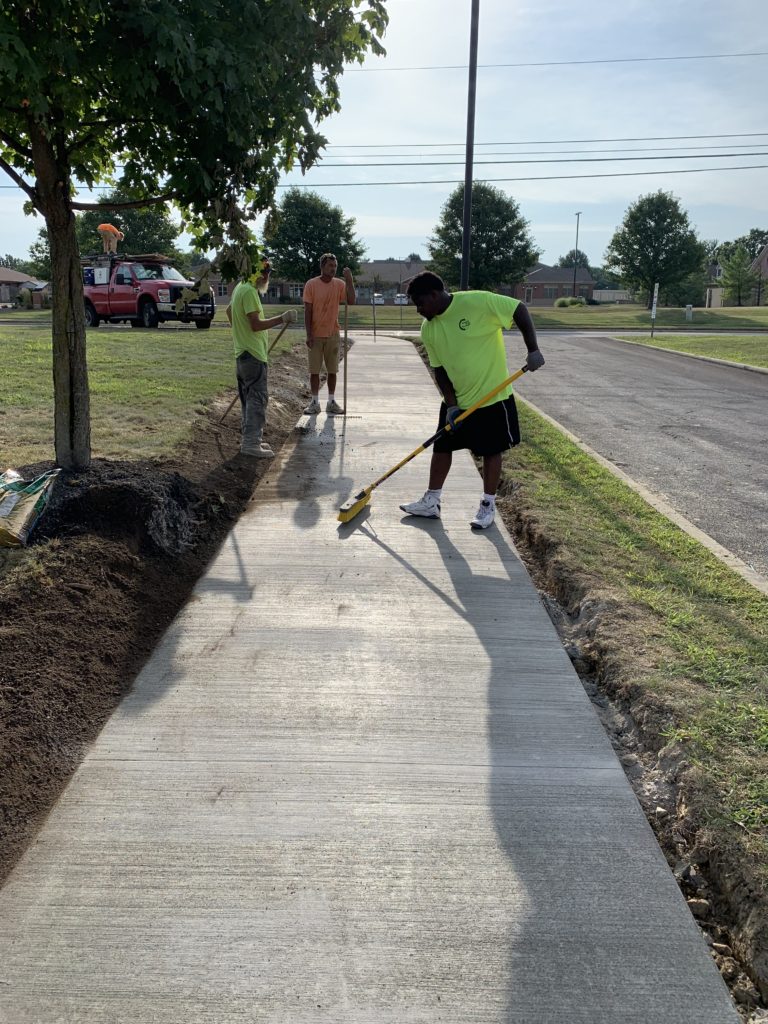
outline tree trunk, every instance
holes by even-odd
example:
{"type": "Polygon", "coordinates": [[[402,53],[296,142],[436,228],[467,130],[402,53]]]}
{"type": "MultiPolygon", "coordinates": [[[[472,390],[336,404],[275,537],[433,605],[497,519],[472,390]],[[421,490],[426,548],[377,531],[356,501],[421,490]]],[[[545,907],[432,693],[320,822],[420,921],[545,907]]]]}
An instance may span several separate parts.
{"type": "Polygon", "coordinates": [[[53,145],[40,127],[36,125],[30,134],[37,181],[38,206],[45,217],[50,243],[51,265],[54,408],[54,437],[56,461],[63,469],[82,470],[89,466],[91,457],[90,440],[90,416],[82,276],[75,230],[75,218],[70,206],[68,171],[58,166],[53,145]]]}
{"type": "Polygon", "coordinates": [[[56,461],[61,468],[79,470],[87,468],[91,460],[90,437],[90,408],[86,350],[86,340],[82,275],[76,238],[74,215],[68,210],[67,222],[62,225],[47,221],[51,251],[52,277],[53,367],[55,413],[55,443],[56,461]]]}

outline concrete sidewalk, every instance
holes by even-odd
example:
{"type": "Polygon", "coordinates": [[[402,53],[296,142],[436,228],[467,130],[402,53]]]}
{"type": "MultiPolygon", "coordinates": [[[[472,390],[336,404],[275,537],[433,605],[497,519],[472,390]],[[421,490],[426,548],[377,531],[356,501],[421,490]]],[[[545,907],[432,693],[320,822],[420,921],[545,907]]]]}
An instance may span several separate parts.
{"type": "Polygon", "coordinates": [[[601,727],[507,534],[500,525],[477,535],[468,528],[482,487],[468,454],[455,459],[440,521],[405,520],[397,506],[424,491],[429,455],[422,455],[374,493],[370,510],[344,527],[335,522],[337,506],[433,433],[438,396],[411,345],[401,340],[364,338],[351,351],[348,419],[318,417],[309,432],[286,446],[227,542],[71,782],[41,833],[0,894],[0,1021],[7,1024],[382,1024],[408,1022],[464,1024],[737,1024],[729,996],[601,727]]]}

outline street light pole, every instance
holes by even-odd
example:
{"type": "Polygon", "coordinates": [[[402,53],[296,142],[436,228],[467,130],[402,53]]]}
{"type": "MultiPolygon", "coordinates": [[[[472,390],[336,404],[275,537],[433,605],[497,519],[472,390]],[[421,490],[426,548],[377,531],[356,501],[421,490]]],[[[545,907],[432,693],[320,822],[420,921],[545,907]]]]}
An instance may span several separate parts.
{"type": "Polygon", "coordinates": [[[478,31],[479,21],[479,0],[472,0],[471,16],[469,75],[466,136],[465,171],[462,237],[462,255],[460,277],[460,290],[467,290],[469,286],[469,277],[472,195],[475,109],[477,65],[478,31]]]}
{"type": "Polygon", "coordinates": [[[576,232],[576,240],[574,254],[573,286],[572,291],[573,298],[576,296],[576,282],[578,259],[578,248],[579,226],[579,222],[581,211],[577,211],[575,215],[577,219],[576,232]]]}

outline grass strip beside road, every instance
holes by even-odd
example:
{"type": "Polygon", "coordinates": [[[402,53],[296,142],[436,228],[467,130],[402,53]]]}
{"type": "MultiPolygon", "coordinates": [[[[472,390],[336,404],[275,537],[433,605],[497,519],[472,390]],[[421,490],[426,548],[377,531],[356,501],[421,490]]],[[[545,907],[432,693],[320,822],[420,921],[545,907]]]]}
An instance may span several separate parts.
{"type": "Polygon", "coordinates": [[[747,852],[768,884],[768,600],[530,409],[520,404],[524,443],[505,457],[504,489],[513,481],[522,485],[511,500],[526,520],[535,522],[571,574],[585,584],[587,591],[611,601],[622,625],[614,639],[623,673],[621,691],[631,702],[636,718],[652,707],[654,720],[662,722],[659,745],[678,740],[695,771],[696,815],[729,848],[747,852]]]}
{"type": "MultiPolygon", "coordinates": [[[[91,399],[93,457],[140,459],[168,456],[178,444],[188,439],[196,418],[203,414],[216,395],[235,387],[235,365],[231,336],[220,332],[189,330],[144,330],[116,328],[88,331],[87,352],[91,399]]],[[[3,380],[0,386],[0,470],[54,458],[53,421],[52,346],[50,329],[0,327],[0,349],[3,361],[3,380]]],[[[290,347],[297,337],[286,332],[272,353],[271,360],[290,347]]]]}
{"type": "Polygon", "coordinates": [[[617,333],[616,337],[621,340],[652,347],[672,349],[681,352],[710,357],[768,369],[768,335],[688,335],[666,334],[651,336],[623,336],[617,333]]]}

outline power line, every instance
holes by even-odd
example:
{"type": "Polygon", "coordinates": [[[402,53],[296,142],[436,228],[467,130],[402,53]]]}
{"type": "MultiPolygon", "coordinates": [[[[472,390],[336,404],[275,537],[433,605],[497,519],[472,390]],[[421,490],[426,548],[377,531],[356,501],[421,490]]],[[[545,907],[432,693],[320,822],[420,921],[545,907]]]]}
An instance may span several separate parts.
{"type": "MultiPolygon", "coordinates": [[[[756,138],[768,135],[768,131],[763,132],[665,136],[586,139],[534,140],[499,142],[476,142],[475,146],[484,146],[495,145],[500,146],[573,144],[652,141],[677,141],[693,139],[756,138]]],[[[412,147],[417,144],[421,149],[430,148],[438,148],[464,146],[464,142],[452,143],[412,143],[374,144],[329,144],[328,148],[361,149],[378,148],[382,149],[412,147]]]]}
{"type": "MultiPolygon", "coordinates": [[[[474,162],[475,166],[484,165],[533,164],[555,164],[589,162],[618,162],[668,160],[670,156],[663,155],[659,156],[643,156],[585,157],[545,159],[480,160],[474,162]]],[[[386,162],[347,164],[317,164],[312,170],[325,167],[342,168],[430,166],[454,166],[464,164],[463,160],[451,161],[413,161],[396,163],[386,162]]],[[[680,154],[675,159],[693,160],[698,159],[747,157],[756,156],[768,156],[766,151],[743,153],[722,153],[680,154]]]]}
{"type": "MultiPolygon", "coordinates": [[[[520,68],[588,65],[683,61],[694,60],[733,59],[768,56],[768,51],[755,51],[757,52],[662,56],[626,58],[612,58],[557,61],[481,64],[476,65],[478,69],[520,68]]],[[[456,65],[387,67],[361,67],[354,65],[347,66],[344,71],[387,72],[400,72],[454,70],[467,70],[468,64],[456,65]]]]}
{"type": "MultiPolygon", "coordinates": [[[[611,172],[594,174],[573,175],[533,176],[494,179],[486,178],[478,179],[484,183],[494,183],[524,181],[577,180],[583,179],[642,176],[665,174],[678,174],[758,169],[767,169],[768,165],[747,165],[732,167],[720,167],[672,169],[658,169],[650,171],[611,172]]],[[[313,184],[280,184],[276,188],[293,188],[372,187],[414,185],[460,184],[463,179],[448,179],[438,180],[427,180],[370,182],[340,182],[313,184]]]]}
{"type": "MultiPolygon", "coordinates": [[[[686,146],[669,147],[632,147],[601,149],[546,150],[492,151],[486,151],[483,156],[545,155],[554,154],[588,154],[606,153],[667,152],[678,153],[691,150],[705,150],[709,154],[712,150],[725,148],[725,145],[703,146],[686,146]]],[[[413,153],[385,153],[363,154],[364,158],[368,159],[389,157],[394,160],[403,160],[421,155],[417,152],[413,153]]],[[[333,153],[333,159],[358,159],[360,154],[343,154],[333,153]]],[[[746,144],[728,144],[735,149],[747,149],[756,144],[768,144],[768,143],[752,143],[746,144]]],[[[430,156],[455,157],[462,154],[445,152],[443,153],[431,153],[430,156]]],[[[316,167],[332,165],[319,162],[316,167]]],[[[344,164],[332,166],[348,166],[344,164]]]]}

